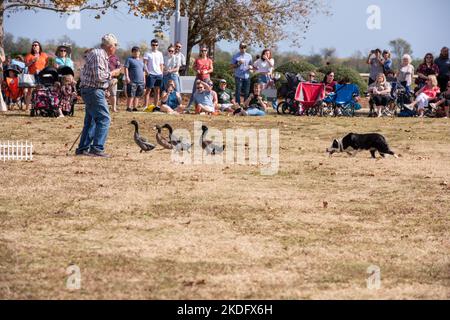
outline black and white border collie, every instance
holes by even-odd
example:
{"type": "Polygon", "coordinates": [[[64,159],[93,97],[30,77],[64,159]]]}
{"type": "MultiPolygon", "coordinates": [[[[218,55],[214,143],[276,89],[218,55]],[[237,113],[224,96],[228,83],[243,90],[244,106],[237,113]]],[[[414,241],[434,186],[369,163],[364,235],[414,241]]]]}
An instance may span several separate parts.
{"type": "Polygon", "coordinates": [[[390,149],[384,136],[380,134],[376,133],[360,134],[353,133],[349,133],[341,139],[334,139],[330,147],[326,149],[330,156],[334,153],[339,152],[346,152],[351,155],[355,156],[358,151],[365,150],[369,150],[371,154],[372,158],[375,158],[375,152],[378,151],[382,157],[385,157],[385,154],[389,154],[397,158],[399,157],[392,151],[390,149]]]}

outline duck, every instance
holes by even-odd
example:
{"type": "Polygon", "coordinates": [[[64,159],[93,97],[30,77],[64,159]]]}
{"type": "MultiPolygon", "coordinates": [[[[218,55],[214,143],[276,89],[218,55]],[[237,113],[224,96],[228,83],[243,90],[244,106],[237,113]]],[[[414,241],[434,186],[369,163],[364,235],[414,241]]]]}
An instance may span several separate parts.
{"type": "Polygon", "coordinates": [[[135,129],[134,136],[134,140],[137,145],[141,148],[140,153],[144,152],[142,151],[147,152],[152,150],[156,147],[155,145],[148,142],[146,138],[141,136],[139,133],[139,126],[137,121],[135,120],[133,120],[129,123],[133,125],[134,125],[135,129]]]}
{"type": "Polygon", "coordinates": [[[221,146],[214,144],[212,140],[205,140],[205,137],[208,131],[208,127],[204,125],[202,125],[202,134],[200,138],[200,144],[203,150],[205,150],[207,154],[211,154],[214,155],[222,153],[225,149],[225,143],[221,146]]]}
{"type": "Polygon", "coordinates": [[[166,123],[161,127],[168,129],[169,133],[169,138],[170,142],[173,146],[177,152],[184,151],[189,151],[193,144],[183,142],[183,137],[177,137],[177,136],[173,134],[173,129],[171,125],[166,123]]]}
{"type": "Polygon", "coordinates": [[[154,128],[156,131],[157,129],[156,137],[157,143],[163,147],[165,149],[173,149],[173,145],[170,140],[171,139],[168,139],[162,135],[162,127],[158,125],[157,124],[154,128]]]}

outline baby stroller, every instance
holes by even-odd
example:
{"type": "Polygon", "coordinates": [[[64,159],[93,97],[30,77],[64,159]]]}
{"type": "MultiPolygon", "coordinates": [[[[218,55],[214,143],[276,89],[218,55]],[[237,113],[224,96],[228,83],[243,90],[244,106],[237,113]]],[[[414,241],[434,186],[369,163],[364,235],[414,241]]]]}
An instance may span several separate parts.
{"type": "Polygon", "coordinates": [[[16,65],[10,65],[5,68],[4,73],[5,77],[3,86],[5,97],[5,101],[10,111],[14,105],[18,105],[21,110],[24,99],[23,88],[19,87],[19,80],[18,75],[23,71],[16,65]],[[12,72],[16,75],[13,77],[9,76],[10,72],[12,72]]]}
{"type": "Polygon", "coordinates": [[[59,76],[57,70],[51,67],[47,67],[36,75],[36,83],[37,83],[32,95],[32,102],[30,115],[33,117],[38,115],[46,117],[57,117],[59,114],[59,93],[56,87],[55,83],[59,81],[59,76]]]}
{"type": "Polygon", "coordinates": [[[299,103],[295,100],[295,96],[297,88],[300,83],[305,81],[301,75],[287,72],[285,73],[286,83],[283,83],[281,87],[278,89],[277,96],[284,99],[277,105],[277,114],[295,114],[299,108],[299,103]]]}

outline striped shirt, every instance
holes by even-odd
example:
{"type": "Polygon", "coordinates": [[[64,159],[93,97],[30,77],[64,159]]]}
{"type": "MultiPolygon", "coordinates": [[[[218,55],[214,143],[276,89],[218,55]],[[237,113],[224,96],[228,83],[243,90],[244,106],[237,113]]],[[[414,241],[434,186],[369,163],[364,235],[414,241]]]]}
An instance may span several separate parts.
{"type": "Polygon", "coordinates": [[[81,74],[81,79],[80,88],[99,88],[106,89],[108,88],[111,77],[109,66],[108,56],[105,50],[101,49],[94,49],[88,53],[85,59],[85,64],[82,69],[81,74]]]}

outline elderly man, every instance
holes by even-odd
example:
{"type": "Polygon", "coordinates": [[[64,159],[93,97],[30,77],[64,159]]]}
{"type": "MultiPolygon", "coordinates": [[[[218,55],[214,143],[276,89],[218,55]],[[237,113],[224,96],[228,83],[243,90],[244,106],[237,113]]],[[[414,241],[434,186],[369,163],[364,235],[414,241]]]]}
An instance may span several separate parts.
{"type": "Polygon", "coordinates": [[[109,110],[105,95],[106,91],[110,85],[113,78],[121,73],[121,68],[110,71],[108,57],[115,54],[118,43],[117,38],[112,34],[108,34],[102,37],[101,48],[92,50],[87,53],[85,59],[85,64],[81,73],[81,82],[80,84],[82,97],[85,103],[85,115],[84,124],[79,145],[76,151],[76,155],[84,155],[98,157],[110,157],[104,151],[104,146],[108,135],[110,123],[110,117],[109,110]]]}

